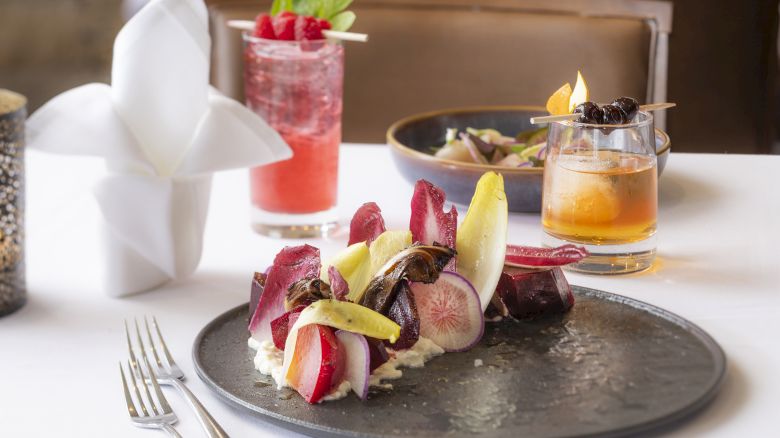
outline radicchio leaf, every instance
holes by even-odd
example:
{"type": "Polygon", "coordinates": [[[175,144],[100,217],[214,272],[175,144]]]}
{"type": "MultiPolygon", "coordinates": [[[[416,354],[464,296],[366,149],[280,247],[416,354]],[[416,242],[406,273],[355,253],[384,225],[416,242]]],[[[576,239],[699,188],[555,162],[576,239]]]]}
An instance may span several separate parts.
{"type": "Polygon", "coordinates": [[[265,285],[267,274],[255,272],[252,282],[250,295],[249,308],[249,315],[253,315],[257,307],[265,285]]]}
{"type": "Polygon", "coordinates": [[[320,269],[320,253],[318,249],[309,245],[303,245],[292,247],[285,247],[276,255],[273,265],[269,270],[265,285],[257,307],[250,320],[249,329],[254,339],[259,342],[272,340],[271,321],[285,313],[285,298],[289,287],[302,278],[318,278],[320,269]]]}
{"type": "Polygon", "coordinates": [[[561,266],[578,262],[588,256],[588,252],[584,247],[571,244],[568,244],[554,248],[543,248],[511,245],[507,245],[505,260],[505,264],[509,266],[533,268],[561,266]]]}
{"type": "Polygon", "coordinates": [[[437,244],[446,246],[454,249],[456,241],[457,219],[457,209],[453,206],[448,213],[443,212],[446,196],[443,190],[429,182],[422,179],[417,181],[411,203],[411,214],[409,228],[412,234],[413,242],[429,245],[437,244]]]}
{"type": "Polygon", "coordinates": [[[381,214],[381,210],[377,204],[373,202],[369,202],[362,205],[355,213],[350,223],[350,232],[348,245],[365,241],[368,246],[369,244],[386,230],[384,220],[381,214]]]}
{"type": "Polygon", "coordinates": [[[496,291],[502,301],[506,306],[510,315],[518,319],[527,319],[545,315],[564,313],[574,305],[574,299],[571,288],[559,266],[551,269],[541,270],[530,270],[509,268],[502,273],[496,291]]]}
{"type": "Polygon", "coordinates": [[[347,296],[349,293],[349,286],[347,282],[343,277],[335,266],[330,266],[328,269],[328,276],[330,284],[331,292],[334,298],[341,301],[345,301],[347,296]]]}

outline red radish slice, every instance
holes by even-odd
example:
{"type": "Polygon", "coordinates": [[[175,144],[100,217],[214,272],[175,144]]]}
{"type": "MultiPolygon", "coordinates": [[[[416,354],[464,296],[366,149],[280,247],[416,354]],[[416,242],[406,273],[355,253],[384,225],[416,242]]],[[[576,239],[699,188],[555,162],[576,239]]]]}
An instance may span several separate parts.
{"type": "Polygon", "coordinates": [[[368,246],[369,244],[386,230],[384,220],[381,214],[381,210],[377,204],[373,202],[369,202],[362,205],[355,213],[350,223],[350,232],[348,246],[357,243],[365,241],[368,246]]]}
{"type": "Polygon", "coordinates": [[[344,373],[344,379],[350,383],[352,389],[361,400],[366,400],[369,388],[370,366],[370,354],[368,342],[363,335],[343,330],[340,330],[335,333],[341,345],[344,349],[346,357],[344,373]]]}
{"type": "Polygon", "coordinates": [[[345,362],[344,348],[340,344],[330,327],[317,324],[310,324],[299,328],[293,356],[286,377],[289,384],[309,403],[318,403],[331,389],[342,381],[345,362]]]}
{"type": "Polygon", "coordinates": [[[436,282],[432,284],[412,283],[410,287],[414,297],[420,317],[420,332],[421,336],[428,338],[447,351],[462,351],[470,349],[481,339],[484,329],[484,320],[479,295],[469,281],[457,273],[447,271],[443,271],[436,282]]]}
{"type": "Polygon", "coordinates": [[[303,245],[292,247],[285,247],[276,255],[273,266],[269,270],[262,295],[260,297],[257,308],[253,314],[250,321],[249,330],[253,338],[259,342],[273,340],[271,322],[286,312],[284,305],[286,294],[290,286],[297,281],[306,278],[315,278],[319,276],[320,266],[320,256],[319,249],[308,245],[303,245]]]}
{"type": "Polygon", "coordinates": [[[413,241],[427,245],[439,244],[455,249],[457,225],[457,211],[453,205],[448,213],[444,213],[445,194],[443,190],[429,182],[421,179],[417,181],[411,203],[410,231],[412,232],[413,241]]]}
{"type": "Polygon", "coordinates": [[[545,248],[511,245],[507,245],[505,260],[506,265],[517,267],[525,267],[532,268],[561,266],[578,262],[588,256],[588,252],[584,247],[571,244],[567,244],[554,248],[545,248]]]}

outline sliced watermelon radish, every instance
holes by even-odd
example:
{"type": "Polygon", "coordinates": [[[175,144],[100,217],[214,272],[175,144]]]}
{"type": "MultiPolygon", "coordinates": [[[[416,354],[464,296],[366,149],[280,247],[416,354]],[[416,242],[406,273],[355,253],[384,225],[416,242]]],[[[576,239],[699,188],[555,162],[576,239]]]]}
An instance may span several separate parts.
{"type": "Polygon", "coordinates": [[[297,281],[304,278],[315,278],[319,275],[320,267],[320,254],[318,249],[309,245],[302,245],[293,247],[285,247],[276,256],[273,265],[270,269],[257,307],[250,320],[249,329],[252,336],[257,342],[272,341],[271,321],[285,313],[285,297],[290,286],[297,281]]]}
{"type": "Polygon", "coordinates": [[[348,245],[365,241],[368,245],[381,234],[386,230],[384,220],[381,214],[381,210],[377,204],[373,202],[369,202],[362,205],[355,213],[350,223],[350,232],[348,245]]]}
{"type": "Polygon", "coordinates": [[[507,245],[505,259],[505,264],[509,266],[533,268],[561,266],[578,262],[588,256],[588,252],[584,247],[571,244],[567,244],[554,248],[544,248],[513,245],[507,245]]]}
{"type": "Polygon", "coordinates": [[[310,324],[299,328],[294,351],[287,375],[287,381],[307,402],[313,404],[319,402],[331,389],[342,381],[345,365],[346,356],[342,347],[331,328],[317,324],[310,324]]]}
{"type": "Polygon", "coordinates": [[[484,329],[484,317],[479,295],[469,281],[455,272],[443,271],[434,284],[412,283],[410,287],[414,297],[420,317],[420,332],[421,336],[428,338],[447,351],[462,351],[470,349],[481,339],[484,329]]]}
{"type": "Polygon", "coordinates": [[[366,338],[362,335],[343,330],[338,330],[335,334],[339,341],[345,352],[346,358],[344,373],[344,380],[348,381],[353,391],[361,400],[365,400],[368,394],[370,371],[370,363],[371,363],[369,346],[366,338]]]}
{"type": "Polygon", "coordinates": [[[541,270],[530,270],[519,268],[507,268],[502,274],[496,292],[506,306],[511,316],[518,319],[527,319],[545,315],[563,313],[569,310],[574,304],[574,299],[571,288],[561,268],[557,267],[551,269],[541,270]]]}

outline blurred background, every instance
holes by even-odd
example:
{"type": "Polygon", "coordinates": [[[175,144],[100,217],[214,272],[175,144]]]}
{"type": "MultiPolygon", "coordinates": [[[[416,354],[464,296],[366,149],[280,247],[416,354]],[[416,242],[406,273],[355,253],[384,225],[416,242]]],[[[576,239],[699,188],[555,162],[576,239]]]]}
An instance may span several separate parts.
{"type": "MultiPolygon", "coordinates": [[[[632,95],[644,102],[663,97],[679,105],[668,113],[665,123],[675,152],[780,153],[780,94],[778,90],[778,0],[729,1],[725,0],[624,1],[618,0],[492,0],[488,1],[442,0],[357,0],[351,8],[359,15],[353,31],[370,33],[369,43],[348,45],[345,80],[344,141],[384,142],[384,130],[395,119],[417,112],[455,106],[499,104],[543,105],[547,96],[565,82],[574,83],[577,68],[582,69],[596,101],[608,101],[619,95],[632,95]]],[[[146,0],[0,0],[0,87],[26,94],[30,112],[58,93],[75,86],[94,81],[109,82],[112,44],[117,30],[146,0]]],[[[213,41],[212,83],[227,94],[242,100],[239,34],[223,26],[227,18],[249,18],[268,8],[268,0],[208,0],[213,41]]]]}

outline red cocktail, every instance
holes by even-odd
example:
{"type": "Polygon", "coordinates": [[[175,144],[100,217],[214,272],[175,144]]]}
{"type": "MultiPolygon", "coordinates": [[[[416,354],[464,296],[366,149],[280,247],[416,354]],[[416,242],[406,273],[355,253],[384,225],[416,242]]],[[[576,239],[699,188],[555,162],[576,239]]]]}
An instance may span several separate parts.
{"type": "Polygon", "coordinates": [[[250,173],[254,228],[261,233],[286,237],[301,237],[323,234],[335,225],[337,192],[338,154],[341,137],[341,125],[344,51],[340,43],[323,40],[311,41],[284,41],[263,39],[245,35],[245,90],[247,106],[263,118],[280,133],[293,151],[293,157],[289,160],[252,169],[250,173]]]}

